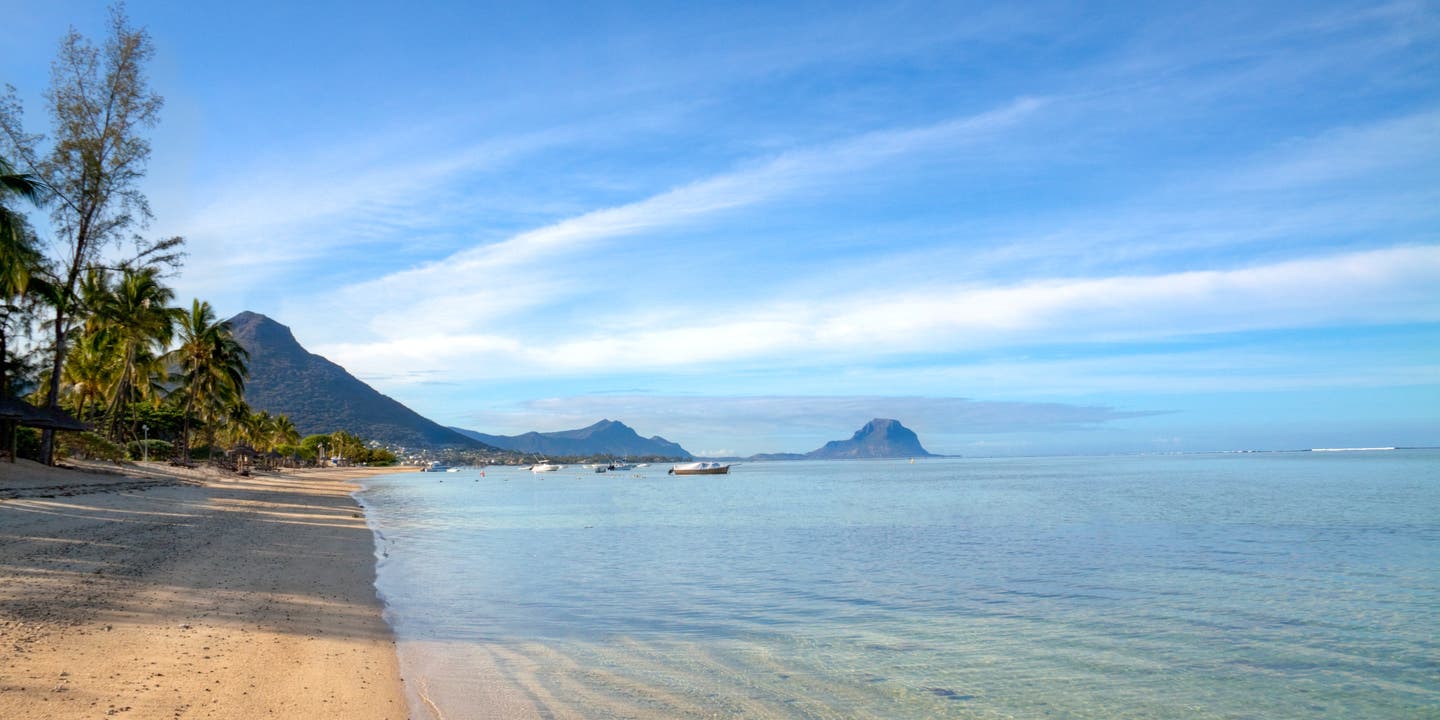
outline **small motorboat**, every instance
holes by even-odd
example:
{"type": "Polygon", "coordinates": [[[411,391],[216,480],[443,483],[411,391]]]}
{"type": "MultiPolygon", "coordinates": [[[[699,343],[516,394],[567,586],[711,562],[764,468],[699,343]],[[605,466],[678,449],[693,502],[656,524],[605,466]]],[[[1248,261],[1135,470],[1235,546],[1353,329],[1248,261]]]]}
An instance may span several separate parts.
{"type": "Polygon", "coordinates": [[[709,475],[728,474],[731,465],[727,463],[705,461],[674,465],[667,474],[682,475],[709,475]]]}

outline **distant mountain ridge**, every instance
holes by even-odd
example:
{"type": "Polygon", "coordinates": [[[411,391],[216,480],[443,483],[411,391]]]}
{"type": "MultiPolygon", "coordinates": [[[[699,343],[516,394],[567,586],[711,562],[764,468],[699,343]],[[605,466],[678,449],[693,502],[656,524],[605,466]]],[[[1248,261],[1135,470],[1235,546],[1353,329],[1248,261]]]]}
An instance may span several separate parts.
{"type": "Polygon", "coordinates": [[[558,456],[581,456],[610,455],[618,457],[637,457],[652,456],[692,458],[691,454],[679,445],[659,436],[643,438],[622,422],[605,419],[590,426],[578,429],[543,433],[531,432],[514,436],[491,435],[457,427],[448,428],[465,437],[500,448],[519,452],[558,456]]]}
{"type": "Polygon", "coordinates": [[[877,418],[868,422],[849,439],[828,442],[819,449],[806,453],[805,457],[811,459],[899,458],[904,457],[928,457],[932,456],[920,443],[917,435],[897,420],[877,418]]]}
{"type": "Polygon", "coordinates": [[[920,443],[917,435],[897,420],[877,418],[868,422],[849,439],[829,442],[804,456],[810,459],[898,458],[903,457],[928,457],[932,456],[920,443]]]}
{"type": "Polygon", "coordinates": [[[297,341],[289,328],[261,314],[245,311],[230,319],[232,334],[249,354],[249,376],[245,388],[245,400],[253,410],[287,414],[302,435],[345,430],[367,440],[374,440],[390,446],[435,449],[444,448],[487,449],[483,443],[455,432],[427,419],[395,400],[375,390],[326,358],[309,352],[297,341]]]}

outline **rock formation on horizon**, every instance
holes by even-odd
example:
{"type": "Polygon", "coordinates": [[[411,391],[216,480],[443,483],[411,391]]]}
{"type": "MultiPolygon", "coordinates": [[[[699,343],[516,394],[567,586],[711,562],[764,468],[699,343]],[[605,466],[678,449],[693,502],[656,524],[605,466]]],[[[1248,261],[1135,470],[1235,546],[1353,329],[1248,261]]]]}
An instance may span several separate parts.
{"type": "Polygon", "coordinates": [[[691,458],[691,454],[679,445],[659,436],[644,439],[622,422],[606,419],[584,428],[546,433],[532,432],[514,436],[491,435],[456,427],[449,428],[469,438],[500,448],[519,452],[558,456],[584,456],[607,455],[618,457],[648,457],[691,458]]]}
{"type": "Polygon", "coordinates": [[[483,443],[455,432],[427,419],[395,400],[378,392],[333,362],[307,351],[298,342],[289,328],[263,315],[247,311],[230,319],[233,336],[249,354],[249,376],[245,388],[245,400],[253,410],[286,414],[302,435],[331,432],[341,430],[394,447],[439,449],[443,448],[486,449],[483,443]]]}
{"type": "Polygon", "coordinates": [[[860,429],[848,440],[829,442],[822,447],[804,455],[809,459],[903,458],[908,457],[931,457],[930,453],[922,447],[916,434],[896,420],[876,418],[872,420],[860,429]]]}

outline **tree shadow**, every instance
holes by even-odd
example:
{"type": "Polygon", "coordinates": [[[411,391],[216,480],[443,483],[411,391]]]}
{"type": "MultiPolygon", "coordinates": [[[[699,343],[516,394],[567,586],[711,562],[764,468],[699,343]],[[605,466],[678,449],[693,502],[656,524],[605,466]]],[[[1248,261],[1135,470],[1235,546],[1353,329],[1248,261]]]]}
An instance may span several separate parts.
{"type": "Polygon", "coordinates": [[[230,626],[255,631],[350,638],[389,639],[390,631],[382,620],[374,586],[374,539],[360,508],[348,494],[351,487],[338,481],[272,478],[222,481],[205,487],[174,486],[69,497],[16,499],[0,502],[0,620],[19,627],[61,627],[85,624],[144,623],[182,629],[188,626],[230,626]]]}

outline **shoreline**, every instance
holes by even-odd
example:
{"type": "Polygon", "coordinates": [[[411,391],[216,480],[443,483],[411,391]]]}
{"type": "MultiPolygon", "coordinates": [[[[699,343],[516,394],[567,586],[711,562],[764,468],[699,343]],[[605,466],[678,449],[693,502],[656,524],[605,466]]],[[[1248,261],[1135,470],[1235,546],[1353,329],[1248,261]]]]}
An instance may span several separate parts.
{"type": "Polygon", "coordinates": [[[409,711],[394,640],[375,586],[375,540],[355,493],[358,479],[372,475],[406,472],[406,468],[336,468],[260,472],[244,477],[212,469],[184,469],[157,462],[121,465],[80,462],[59,469],[23,462],[0,466],[0,718],[209,717],[406,718],[409,711]]]}

